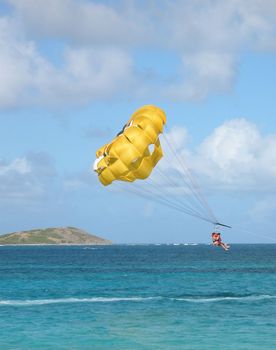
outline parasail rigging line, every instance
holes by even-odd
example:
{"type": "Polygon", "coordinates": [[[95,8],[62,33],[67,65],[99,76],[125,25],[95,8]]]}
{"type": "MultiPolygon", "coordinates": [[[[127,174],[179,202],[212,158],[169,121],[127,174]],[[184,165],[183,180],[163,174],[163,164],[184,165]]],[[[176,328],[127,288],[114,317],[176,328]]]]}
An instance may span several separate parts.
{"type": "MultiPolygon", "coordinates": [[[[169,201],[175,205],[177,205],[182,208],[184,209],[187,214],[192,215],[199,218],[202,218],[207,219],[202,214],[189,207],[186,203],[184,203],[180,200],[176,198],[172,199],[174,200],[170,199],[169,201]]],[[[147,180],[147,181],[150,185],[152,189],[152,187],[157,191],[151,191],[152,194],[156,195],[161,198],[168,200],[167,198],[169,195],[166,197],[163,196],[160,191],[161,190],[162,191],[162,186],[160,190],[160,188],[161,187],[157,185],[152,178],[150,179],[147,180]]]]}
{"type": "MultiPolygon", "coordinates": [[[[188,194],[186,189],[186,194],[181,198],[190,204],[188,205],[192,207],[193,207],[193,209],[201,213],[201,215],[207,216],[206,215],[206,211],[208,217],[210,216],[207,210],[206,209],[198,199],[192,186],[189,182],[185,177],[185,173],[183,173],[177,169],[178,174],[182,175],[181,176],[181,188],[183,185],[189,190],[188,194]]],[[[169,177],[166,173],[166,172],[161,170],[161,166],[157,165],[156,168],[167,180],[167,183],[171,186],[173,181],[173,188],[179,188],[180,186],[177,184],[172,180],[175,177],[169,177]]],[[[173,152],[172,145],[169,149],[174,160],[176,157],[175,152],[173,152]]],[[[166,160],[166,156],[162,159],[166,160]]],[[[214,221],[212,216],[212,223],[214,221]]],[[[171,164],[168,165],[171,166],[171,164]]]]}
{"type": "Polygon", "coordinates": [[[183,179],[185,183],[189,188],[192,192],[200,205],[201,205],[203,209],[209,213],[210,218],[212,218],[212,223],[214,224],[218,221],[215,216],[212,210],[208,204],[203,194],[200,190],[200,186],[197,184],[190,171],[186,164],[184,162],[182,158],[180,158],[175,149],[175,147],[173,144],[173,139],[171,143],[167,137],[165,133],[163,133],[164,140],[165,140],[172,153],[180,166],[184,174],[181,175],[183,175],[183,179]],[[190,183],[184,178],[185,174],[190,183]]]}
{"type": "MultiPolygon", "coordinates": [[[[190,199],[189,195],[184,195],[186,196],[182,196],[180,200],[178,195],[177,200],[180,202],[189,209],[195,213],[199,215],[202,215],[201,210],[201,208],[193,208],[194,203],[193,200],[190,199]]],[[[179,185],[173,180],[166,175],[166,173],[161,170],[158,165],[157,165],[155,169],[154,170],[156,169],[156,172],[160,173],[159,174],[165,181],[168,186],[174,188],[179,188],[179,185]]],[[[170,191],[168,189],[168,195],[171,195],[170,191]]]]}
{"type": "Polygon", "coordinates": [[[153,192],[148,189],[147,190],[135,187],[136,186],[122,186],[124,185],[120,183],[116,183],[117,187],[121,190],[127,192],[132,193],[136,195],[145,199],[148,199],[152,201],[166,206],[186,214],[197,218],[207,222],[212,223],[209,219],[206,218],[188,211],[188,210],[161,196],[156,197],[154,192],[153,192]]]}

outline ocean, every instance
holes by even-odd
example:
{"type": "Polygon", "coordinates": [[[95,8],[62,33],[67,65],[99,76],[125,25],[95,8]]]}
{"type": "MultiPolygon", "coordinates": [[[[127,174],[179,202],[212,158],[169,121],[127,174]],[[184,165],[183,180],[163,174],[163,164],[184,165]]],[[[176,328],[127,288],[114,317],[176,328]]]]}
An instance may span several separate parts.
{"type": "Polygon", "coordinates": [[[0,350],[26,350],[38,349],[107,350],[185,349],[192,350],[240,349],[245,350],[266,349],[271,350],[276,349],[276,245],[232,245],[229,251],[207,245],[129,245],[95,246],[0,246],[0,350]]]}

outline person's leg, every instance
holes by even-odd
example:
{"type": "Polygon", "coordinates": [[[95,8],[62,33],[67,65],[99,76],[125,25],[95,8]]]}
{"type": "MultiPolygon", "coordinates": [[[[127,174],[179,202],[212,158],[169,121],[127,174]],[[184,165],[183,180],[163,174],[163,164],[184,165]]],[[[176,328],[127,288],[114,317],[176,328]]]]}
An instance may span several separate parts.
{"type": "Polygon", "coordinates": [[[221,244],[220,244],[223,248],[224,250],[228,250],[228,246],[225,244],[221,242],[221,244]]]}

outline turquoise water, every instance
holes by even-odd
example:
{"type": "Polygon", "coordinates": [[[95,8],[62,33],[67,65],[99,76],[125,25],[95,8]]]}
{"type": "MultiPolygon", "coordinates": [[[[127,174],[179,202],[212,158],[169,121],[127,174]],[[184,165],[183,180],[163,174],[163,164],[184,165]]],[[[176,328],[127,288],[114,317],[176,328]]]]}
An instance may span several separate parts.
{"type": "Polygon", "coordinates": [[[57,349],[111,349],[115,350],[158,349],[240,349],[244,350],[267,349],[276,349],[276,245],[233,245],[230,251],[225,252],[221,249],[205,245],[191,246],[160,246],[57,247],[0,247],[0,349],[57,349]]]}

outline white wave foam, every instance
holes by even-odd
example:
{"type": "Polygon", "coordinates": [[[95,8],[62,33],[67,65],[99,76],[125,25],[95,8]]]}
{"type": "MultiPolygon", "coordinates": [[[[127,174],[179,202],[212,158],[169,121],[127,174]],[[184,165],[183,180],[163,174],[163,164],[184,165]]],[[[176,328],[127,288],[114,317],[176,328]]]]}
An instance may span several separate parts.
{"type": "Polygon", "coordinates": [[[239,296],[235,297],[235,296],[224,297],[220,297],[200,298],[171,298],[171,300],[181,301],[195,303],[203,303],[214,302],[233,301],[257,301],[269,299],[275,299],[276,297],[276,296],[266,295],[253,295],[249,296],[239,296]]]}
{"type": "Polygon", "coordinates": [[[126,301],[135,302],[151,300],[155,299],[159,299],[159,297],[120,297],[115,297],[111,298],[103,297],[96,297],[92,298],[68,298],[48,299],[44,299],[22,300],[0,300],[0,306],[6,305],[13,306],[22,306],[43,305],[50,304],[71,303],[87,303],[110,302],[121,302],[126,301]]]}
{"type": "Polygon", "coordinates": [[[101,303],[124,302],[126,301],[131,302],[142,302],[152,300],[164,300],[179,301],[193,303],[208,303],[213,302],[234,301],[249,302],[260,301],[265,300],[276,299],[276,296],[268,295],[253,295],[249,296],[239,296],[211,297],[207,298],[203,297],[191,297],[187,298],[175,297],[168,298],[159,296],[153,297],[103,297],[81,298],[65,298],[49,299],[17,300],[0,300],[0,306],[31,306],[38,305],[55,304],[78,303],[101,303]]]}

